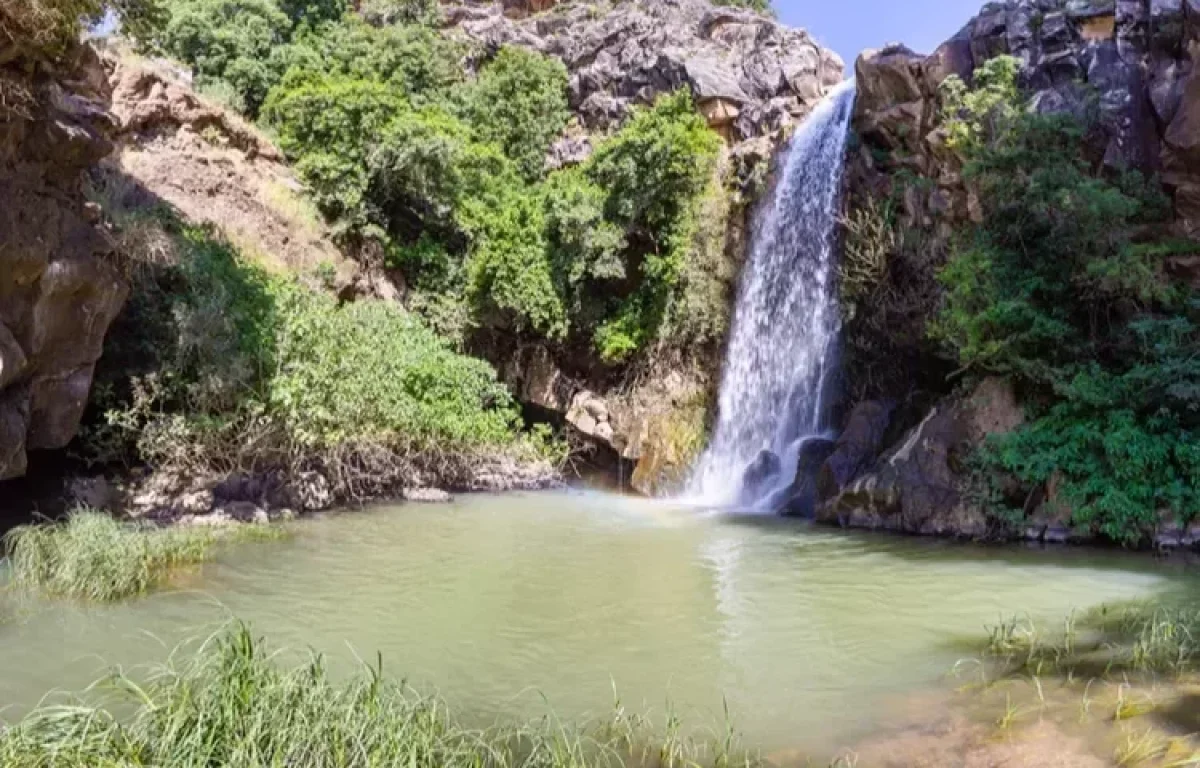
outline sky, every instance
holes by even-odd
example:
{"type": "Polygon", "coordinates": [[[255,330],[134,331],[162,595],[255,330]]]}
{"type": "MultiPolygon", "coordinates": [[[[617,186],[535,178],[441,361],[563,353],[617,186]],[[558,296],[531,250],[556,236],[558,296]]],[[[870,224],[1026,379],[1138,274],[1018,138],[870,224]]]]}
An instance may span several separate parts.
{"type": "Polygon", "coordinates": [[[984,5],[984,0],[773,0],[773,5],[780,20],[791,26],[804,28],[825,47],[834,49],[846,62],[848,74],[853,72],[853,62],[861,51],[867,48],[878,48],[890,42],[902,42],[917,52],[928,53],[959,30],[984,5]]]}

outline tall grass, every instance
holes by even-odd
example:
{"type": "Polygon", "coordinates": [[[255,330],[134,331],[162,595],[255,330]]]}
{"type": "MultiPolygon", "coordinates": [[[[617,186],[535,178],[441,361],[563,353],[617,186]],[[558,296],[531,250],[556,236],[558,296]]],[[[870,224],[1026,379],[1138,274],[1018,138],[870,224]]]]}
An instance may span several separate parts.
{"type": "Polygon", "coordinates": [[[629,715],[618,705],[608,719],[584,725],[568,725],[550,717],[522,725],[474,729],[461,724],[440,700],[421,695],[384,675],[382,661],[366,667],[348,683],[332,683],[320,655],[297,667],[286,667],[244,624],[235,624],[177,662],[158,667],[143,684],[118,675],[93,688],[113,692],[107,708],[77,701],[39,708],[0,734],[0,765],[49,767],[86,765],[257,768],[292,766],[307,768],[350,768],[384,766],[419,768],[582,768],[636,765],[662,767],[751,765],[749,757],[735,757],[729,740],[700,743],[681,736],[673,718],[664,733],[650,729],[644,718],[629,715]],[[113,710],[130,713],[119,718],[113,710]]]}
{"type": "Polygon", "coordinates": [[[1166,674],[1177,676],[1195,672],[1200,662],[1200,608],[1194,604],[1159,603],[1148,601],[1098,607],[1080,615],[1072,614],[1064,621],[1061,629],[1046,627],[1028,618],[1014,618],[989,629],[989,637],[984,648],[984,657],[1000,666],[1003,673],[1046,674],[1101,676],[1116,672],[1152,675],[1166,674]]]}
{"type": "Polygon", "coordinates": [[[55,596],[100,601],[110,601],[143,593],[162,582],[176,567],[200,563],[211,558],[218,535],[213,529],[174,527],[164,528],[118,521],[106,514],[81,508],[72,513],[64,522],[16,527],[4,537],[4,548],[9,561],[13,584],[55,596]]]}

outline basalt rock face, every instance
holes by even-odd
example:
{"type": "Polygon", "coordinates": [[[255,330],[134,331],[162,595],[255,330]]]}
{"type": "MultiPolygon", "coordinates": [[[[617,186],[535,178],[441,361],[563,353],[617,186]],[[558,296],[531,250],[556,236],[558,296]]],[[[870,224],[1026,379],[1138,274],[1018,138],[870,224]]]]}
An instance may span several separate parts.
{"type": "Polygon", "coordinates": [[[0,480],[25,474],[28,450],[64,448],[76,434],[89,392],[95,363],[100,356],[105,333],[124,302],[129,288],[103,258],[112,248],[109,240],[97,225],[100,212],[83,197],[82,173],[110,152],[114,121],[107,111],[110,95],[101,62],[92,47],[80,45],[51,61],[14,41],[0,39],[0,81],[25,97],[6,101],[0,111],[0,416],[0,480]]]}
{"type": "MultiPolygon", "coordinates": [[[[887,297],[869,296],[847,307],[848,379],[857,388],[856,398],[892,397],[902,401],[916,389],[931,388],[950,371],[928,343],[925,328],[938,303],[937,270],[944,264],[952,234],[982,214],[962,176],[960,159],[947,148],[940,118],[939,86],[952,74],[970,83],[974,70],[996,55],[1011,54],[1022,62],[1021,86],[1031,95],[1031,107],[1044,113],[1070,113],[1089,123],[1089,152],[1096,165],[1110,170],[1135,169],[1160,178],[1173,201],[1177,234],[1200,238],[1200,57],[1200,1],[1184,0],[1011,0],[987,5],[960,32],[927,56],[898,45],[864,53],[855,64],[858,92],[853,128],[857,138],[848,157],[846,199],[852,208],[872,199],[898,201],[894,211],[901,230],[915,237],[889,262],[883,281],[887,297]]],[[[1196,279],[1195,256],[1177,256],[1166,267],[1183,279],[1196,279]]]]}
{"type": "Polygon", "coordinates": [[[650,103],[657,95],[684,87],[690,88],[711,126],[735,142],[772,134],[802,119],[831,87],[843,79],[843,63],[835,53],[819,46],[805,31],[786,27],[768,17],[740,9],[713,6],[702,0],[630,0],[611,7],[588,3],[555,4],[549,0],[506,0],[497,3],[453,5],[444,9],[445,22],[453,33],[487,46],[520,45],[562,59],[570,74],[570,106],[589,132],[618,126],[633,105],[650,103]]]}
{"type": "MultiPolygon", "coordinates": [[[[855,235],[854,214],[889,200],[893,229],[883,264],[862,263],[876,286],[844,300],[845,378],[850,388],[850,405],[893,399],[898,404],[882,454],[848,481],[827,462],[818,519],[854,527],[876,527],[915,533],[979,536],[988,534],[985,517],[968,499],[964,459],[991,434],[1010,431],[1021,424],[1021,410],[1009,384],[990,378],[967,394],[947,392],[954,367],[929,341],[928,327],[942,302],[936,275],[949,255],[951,239],[982,218],[982,209],[962,174],[962,160],[947,147],[938,89],[953,74],[970,84],[976,70],[995,55],[1010,54],[1021,62],[1020,84],[1035,111],[1072,114],[1087,124],[1087,155],[1097,169],[1111,173],[1132,169],[1160,179],[1174,206],[1173,234],[1200,240],[1200,2],[1196,0],[1011,0],[987,4],[959,33],[926,56],[898,44],[862,54],[855,66],[858,95],[846,173],[847,243],[855,235]]],[[[1038,499],[1026,499],[1033,538],[1052,539],[1062,520],[1038,511],[1038,499]]],[[[1191,254],[1170,257],[1166,271],[1181,281],[1198,284],[1200,259],[1191,254]]]]}

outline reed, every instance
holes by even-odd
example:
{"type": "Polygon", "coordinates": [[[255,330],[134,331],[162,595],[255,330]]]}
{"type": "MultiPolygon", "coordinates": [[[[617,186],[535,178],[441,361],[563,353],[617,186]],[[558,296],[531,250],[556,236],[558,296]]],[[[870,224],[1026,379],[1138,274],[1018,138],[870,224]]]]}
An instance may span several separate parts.
{"type": "Polygon", "coordinates": [[[519,725],[499,725],[481,729],[467,727],[438,699],[418,694],[404,684],[388,678],[379,659],[345,682],[333,682],[320,655],[290,668],[243,624],[234,624],[170,663],[156,668],[140,682],[118,673],[93,687],[84,698],[100,696],[101,703],[89,704],[79,698],[41,707],[0,733],[0,764],[50,768],[73,766],[170,766],[178,768],[303,766],[307,768],[349,768],[402,765],[411,768],[683,768],[693,766],[757,765],[757,759],[740,753],[732,759],[732,743],[713,745],[683,736],[678,719],[671,715],[665,731],[653,729],[646,718],[629,716],[619,705],[610,717],[582,725],[565,723],[552,716],[519,725]]]}
{"type": "Polygon", "coordinates": [[[203,562],[211,558],[218,540],[231,538],[275,536],[276,532],[259,530],[266,526],[238,526],[227,532],[191,527],[164,527],[119,521],[103,513],[81,507],[62,522],[21,526],[10,531],[3,539],[13,584],[52,596],[98,601],[110,601],[141,594],[162,583],[174,569],[203,562]]]}

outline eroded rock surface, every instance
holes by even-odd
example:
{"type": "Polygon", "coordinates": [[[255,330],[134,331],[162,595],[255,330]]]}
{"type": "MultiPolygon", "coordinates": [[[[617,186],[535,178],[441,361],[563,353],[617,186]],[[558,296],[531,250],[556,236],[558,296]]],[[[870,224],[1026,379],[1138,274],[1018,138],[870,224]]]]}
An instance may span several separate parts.
{"type": "Polygon", "coordinates": [[[937,405],[890,450],[818,508],[818,520],[858,528],[882,529],[924,534],[981,537],[987,533],[987,522],[981,509],[973,504],[967,491],[968,471],[965,464],[970,451],[983,444],[989,435],[1009,433],[1024,423],[1024,414],[1009,383],[1005,379],[987,378],[967,395],[950,398],[937,405]]]}
{"type": "Polygon", "coordinates": [[[772,133],[803,119],[828,89],[843,79],[843,63],[835,53],[818,45],[804,30],[790,28],[760,14],[730,7],[715,7],[702,0],[633,0],[610,6],[587,3],[520,2],[454,5],[444,9],[445,22],[452,32],[485,46],[518,45],[560,58],[570,73],[570,107],[588,130],[605,130],[617,126],[633,105],[652,102],[657,95],[688,86],[711,126],[735,142],[772,133]]]}
{"type": "Polygon", "coordinates": [[[88,46],[78,45],[54,63],[8,39],[0,39],[0,73],[7,83],[19,82],[29,95],[28,103],[5,103],[0,111],[0,218],[0,481],[24,474],[30,449],[62,449],[75,436],[90,389],[94,366],[101,354],[104,335],[126,298],[128,285],[104,258],[112,249],[111,241],[97,225],[98,215],[82,194],[82,173],[110,151],[115,122],[108,109],[110,95],[98,55],[88,46]]]}

